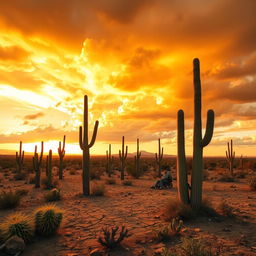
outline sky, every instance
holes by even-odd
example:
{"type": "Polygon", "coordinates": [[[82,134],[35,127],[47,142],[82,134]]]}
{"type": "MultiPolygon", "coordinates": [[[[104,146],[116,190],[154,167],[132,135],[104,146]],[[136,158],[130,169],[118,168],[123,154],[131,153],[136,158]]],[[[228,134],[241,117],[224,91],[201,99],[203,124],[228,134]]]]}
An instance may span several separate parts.
{"type": "Polygon", "coordinates": [[[89,108],[90,136],[96,119],[100,123],[96,142],[91,150],[92,154],[105,154],[109,143],[113,145],[113,153],[118,153],[123,134],[131,152],[135,152],[136,139],[140,138],[142,151],[157,152],[157,139],[160,138],[166,154],[177,155],[176,140],[177,111],[182,108],[185,113],[186,150],[188,155],[192,154],[193,124],[193,88],[192,65],[193,58],[198,57],[201,63],[202,97],[202,115],[204,128],[207,109],[215,109],[215,128],[212,142],[204,150],[206,156],[225,156],[227,140],[233,139],[236,155],[256,156],[256,29],[256,0],[100,0],[96,1],[76,0],[16,0],[14,1],[0,1],[0,154],[14,153],[19,147],[19,141],[22,140],[25,152],[33,152],[35,144],[39,146],[41,140],[45,141],[45,151],[52,149],[56,154],[59,141],[66,135],[67,144],[66,149],[67,153],[82,154],[78,144],[78,131],[83,119],[83,96],[88,94],[89,108]]]}

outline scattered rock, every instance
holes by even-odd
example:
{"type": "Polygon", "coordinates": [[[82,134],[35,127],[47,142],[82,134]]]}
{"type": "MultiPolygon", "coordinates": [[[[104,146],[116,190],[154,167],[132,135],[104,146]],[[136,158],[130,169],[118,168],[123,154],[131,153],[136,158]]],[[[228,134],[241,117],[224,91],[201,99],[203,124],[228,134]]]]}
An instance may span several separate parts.
{"type": "Polygon", "coordinates": [[[12,236],[12,237],[8,239],[5,243],[5,245],[4,249],[7,254],[14,255],[20,252],[24,251],[25,247],[25,244],[23,239],[17,236],[12,236]]]}

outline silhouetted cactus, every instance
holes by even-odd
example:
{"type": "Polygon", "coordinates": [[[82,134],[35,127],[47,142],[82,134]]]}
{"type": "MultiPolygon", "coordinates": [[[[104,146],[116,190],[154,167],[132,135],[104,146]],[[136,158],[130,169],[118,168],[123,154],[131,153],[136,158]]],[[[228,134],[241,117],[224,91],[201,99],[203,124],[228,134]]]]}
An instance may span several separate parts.
{"type": "Polygon", "coordinates": [[[55,205],[54,204],[50,204],[38,208],[35,212],[35,224],[36,231],[39,235],[46,236],[50,236],[56,233],[58,229],[59,228],[63,217],[63,213],[62,210],[55,205]]]}
{"type": "Polygon", "coordinates": [[[65,154],[65,142],[66,136],[64,135],[63,141],[63,145],[61,145],[61,141],[59,141],[58,156],[59,154],[59,179],[63,179],[63,161],[65,154]]]}
{"type": "Polygon", "coordinates": [[[120,231],[118,226],[110,228],[104,228],[102,229],[103,235],[103,237],[100,236],[98,239],[98,242],[103,246],[109,249],[112,249],[120,245],[121,242],[126,238],[130,236],[130,234],[128,234],[128,229],[126,229],[123,225],[120,231]]]}
{"type": "Polygon", "coordinates": [[[35,173],[35,188],[39,188],[40,186],[41,169],[42,165],[43,155],[44,145],[42,140],[41,145],[41,149],[40,158],[38,155],[37,150],[37,146],[35,146],[35,148],[33,160],[33,166],[35,173]]]}
{"type": "Polygon", "coordinates": [[[106,158],[107,162],[106,164],[108,176],[111,177],[113,166],[113,160],[114,158],[111,154],[111,144],[109,144],[109,150],[106,151],[106,158]]]}
{"type": "Polygon", "coordinates": [[[24,149],[22,152],[22,141],[20,141],[19,152],[16,152],[16,167],[17,173],[20,173],[22,171],[24,160],[24,149]]]}
{"type": "Polygon", "coordinates": [[[119,157],[121,164],[121,180],[124,180],[125,163],[127,156],[128,150],[128,146],[125,147],[124,142],[124,135],[122,138],[122,150],[119,150],[119,157]]]}
{"type": "Polygon", "coordinates": [[[194,59],[193,63],[194,67],[194,125],[193,148],[192,173],[191,182],[191,194],[189,194],[189,189],[187,176],[186,161],[185,150],[184,127],[184,114],[183,110],[178,110],[178,125],[177,140],[178,144],[177,151],[177,169],[178,173],[177,178],[178,194],[181,201],[186,204],[191,204],[193,208],[199,208],[202,203],[202,194],[203,172],[203,148],[209,144],[212,138],[214,125],[214,114],[213,110],[208,110],[207,117],[206,131],[205,132],[204,138],[202,138],[202,131],[201,108],[201,92],[200,69],[200,64],[198,59],[194,59]]]}
{"type": "Polygon", "coordinates": [[[227,145],[228,149],[226,152],[226,157],[229,167],[230,174],[233,176],[234,175],[233,171],[234,165],[235,155],[235,151],[233,151],[233,142],[231,139],[230,145],[228,141],[227,145]]]}
{"type": "Polygon", "coordinates": [[[244,158],[242,154],[241,153],[240,162],[240,168],[243,172],[244,168],[244,158]]]}
{"type": "Polygon", "coordinates": [[[96,121],[94,126],[93,135],[90,143],[88,143],[88,98],[86,94],[84,97],[84,115],[83,126],[84,127],[80,126],[79,131],[79,141],[80,147],[83,152],[83,163],[82,161],[83,173],[82,175],[83,179],[83,194],[86,195],[90,195],[90,149],[94,144],[96,139],[99,121],[96,121]]]}
{"type": "Polygon", "coordinates": [[[1,232],[5,239],[7,239],[15,235],[23,239],[25,243],[31,242],[32,239],[34,235],[34,229],[33,220],[28,216],[18,212],[12,214],[8,216],[1,222],[0,227],[1,232]]]}
{"type": "Polygon", "coordinates": [[[136,177],[137,179],[140,175],[140,161],[141,153],[139,149],[139,140],[137,137],[137,149],[135,157],[135,165],[136,173],[136,177]]]}
{"type": "Polygon", "coordinates": [[[163,155],[163,146],[161,149],[161,142],[159,137],[158,142],[158,155],[156,152],[155,155],[157,167],[158,177],[161,177],[161,170],[163,155]]]}
{"type": "Polygon", "coordinates": [[[47,157],[46,158],[46,172],[47,182],[47,186],[46,184],[47,189],[51,189],[53,187],[52,180],[53,177],[52,172],[52,150],[49,150],[49,153],[47,157]]]}

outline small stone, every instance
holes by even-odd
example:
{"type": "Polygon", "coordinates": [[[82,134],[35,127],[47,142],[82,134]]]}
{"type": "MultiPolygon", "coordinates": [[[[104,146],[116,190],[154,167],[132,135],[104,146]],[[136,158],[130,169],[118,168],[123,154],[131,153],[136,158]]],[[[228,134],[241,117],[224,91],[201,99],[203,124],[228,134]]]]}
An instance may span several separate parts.
{"type": "Polygon", "coordinates": [[[201,232],[201,229],[199,228],[195,228],[194,231],[197,232],[201,232]]]}
{"type": "Polygon", "coordinates": [[[96,248],[97,249],[92,250],[89,255],[92,256],[102,256],[105,254],[103,252],[96,248]]]}
{"type": "Polygon", "coordinates": [[[20,252],[24,251],[25,247],[25,244],[23,239],[17,236],[12,236],[12,237],[8,239],[5,243],[5,251],[7,254],[14,255],[20,252]]]}

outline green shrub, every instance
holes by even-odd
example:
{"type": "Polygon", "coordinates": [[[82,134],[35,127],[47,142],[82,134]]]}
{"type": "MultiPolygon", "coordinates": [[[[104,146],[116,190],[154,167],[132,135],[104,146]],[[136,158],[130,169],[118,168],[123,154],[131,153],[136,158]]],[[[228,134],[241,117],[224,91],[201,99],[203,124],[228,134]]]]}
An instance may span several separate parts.
{"type": "Polygon", "coordinates": [[[4,220],[0,225],[0,229],[2,233],[6,240],[12,236],[16,235],[17,236],[23,239],[25,243],[31,242],[34,235],[34,227],[32,219],[28,216],[21,213],[15,213],[6,217],[4,220]]]}
{"type": "Polygon", "coordinates": [[[125,180],[121,183],[125,186],[132,186],[133,184],[131,180],[125,180]]]}
{"type": "Polygon", "coordinates": [[[20,201],[21,198],[19,194],[16,193],[11,191],[7,192],[6,193],[5,191],[0,194],[0,209],[11,209],[17,207],[19,205],[20,201]]]}
{"type": "Polygon", "coordinates": [[[45,194],[45,196],[44,196],[46,201],[49,202],[58,201],[62,198],[61,197],[60,189],[55,188],[45,194]]]}
{"type": "Polygon", "coordinates": [[[63,215],[63,214],[62,210],[55,205],[53,204],[50,204],[43,206],[36,209],[35,214],[35,225],[36,231],[39,235],[46,236],[50,236],[56,233],[62,221],[63,215]]]}
{"type": "Polygon", "coordinates": [[[93,197],[94,196],[104,196],[105,192],[105,188],[104,184],[100,183],[93,183],[92,185],[92,189],[91,189],[93,197]]]}

